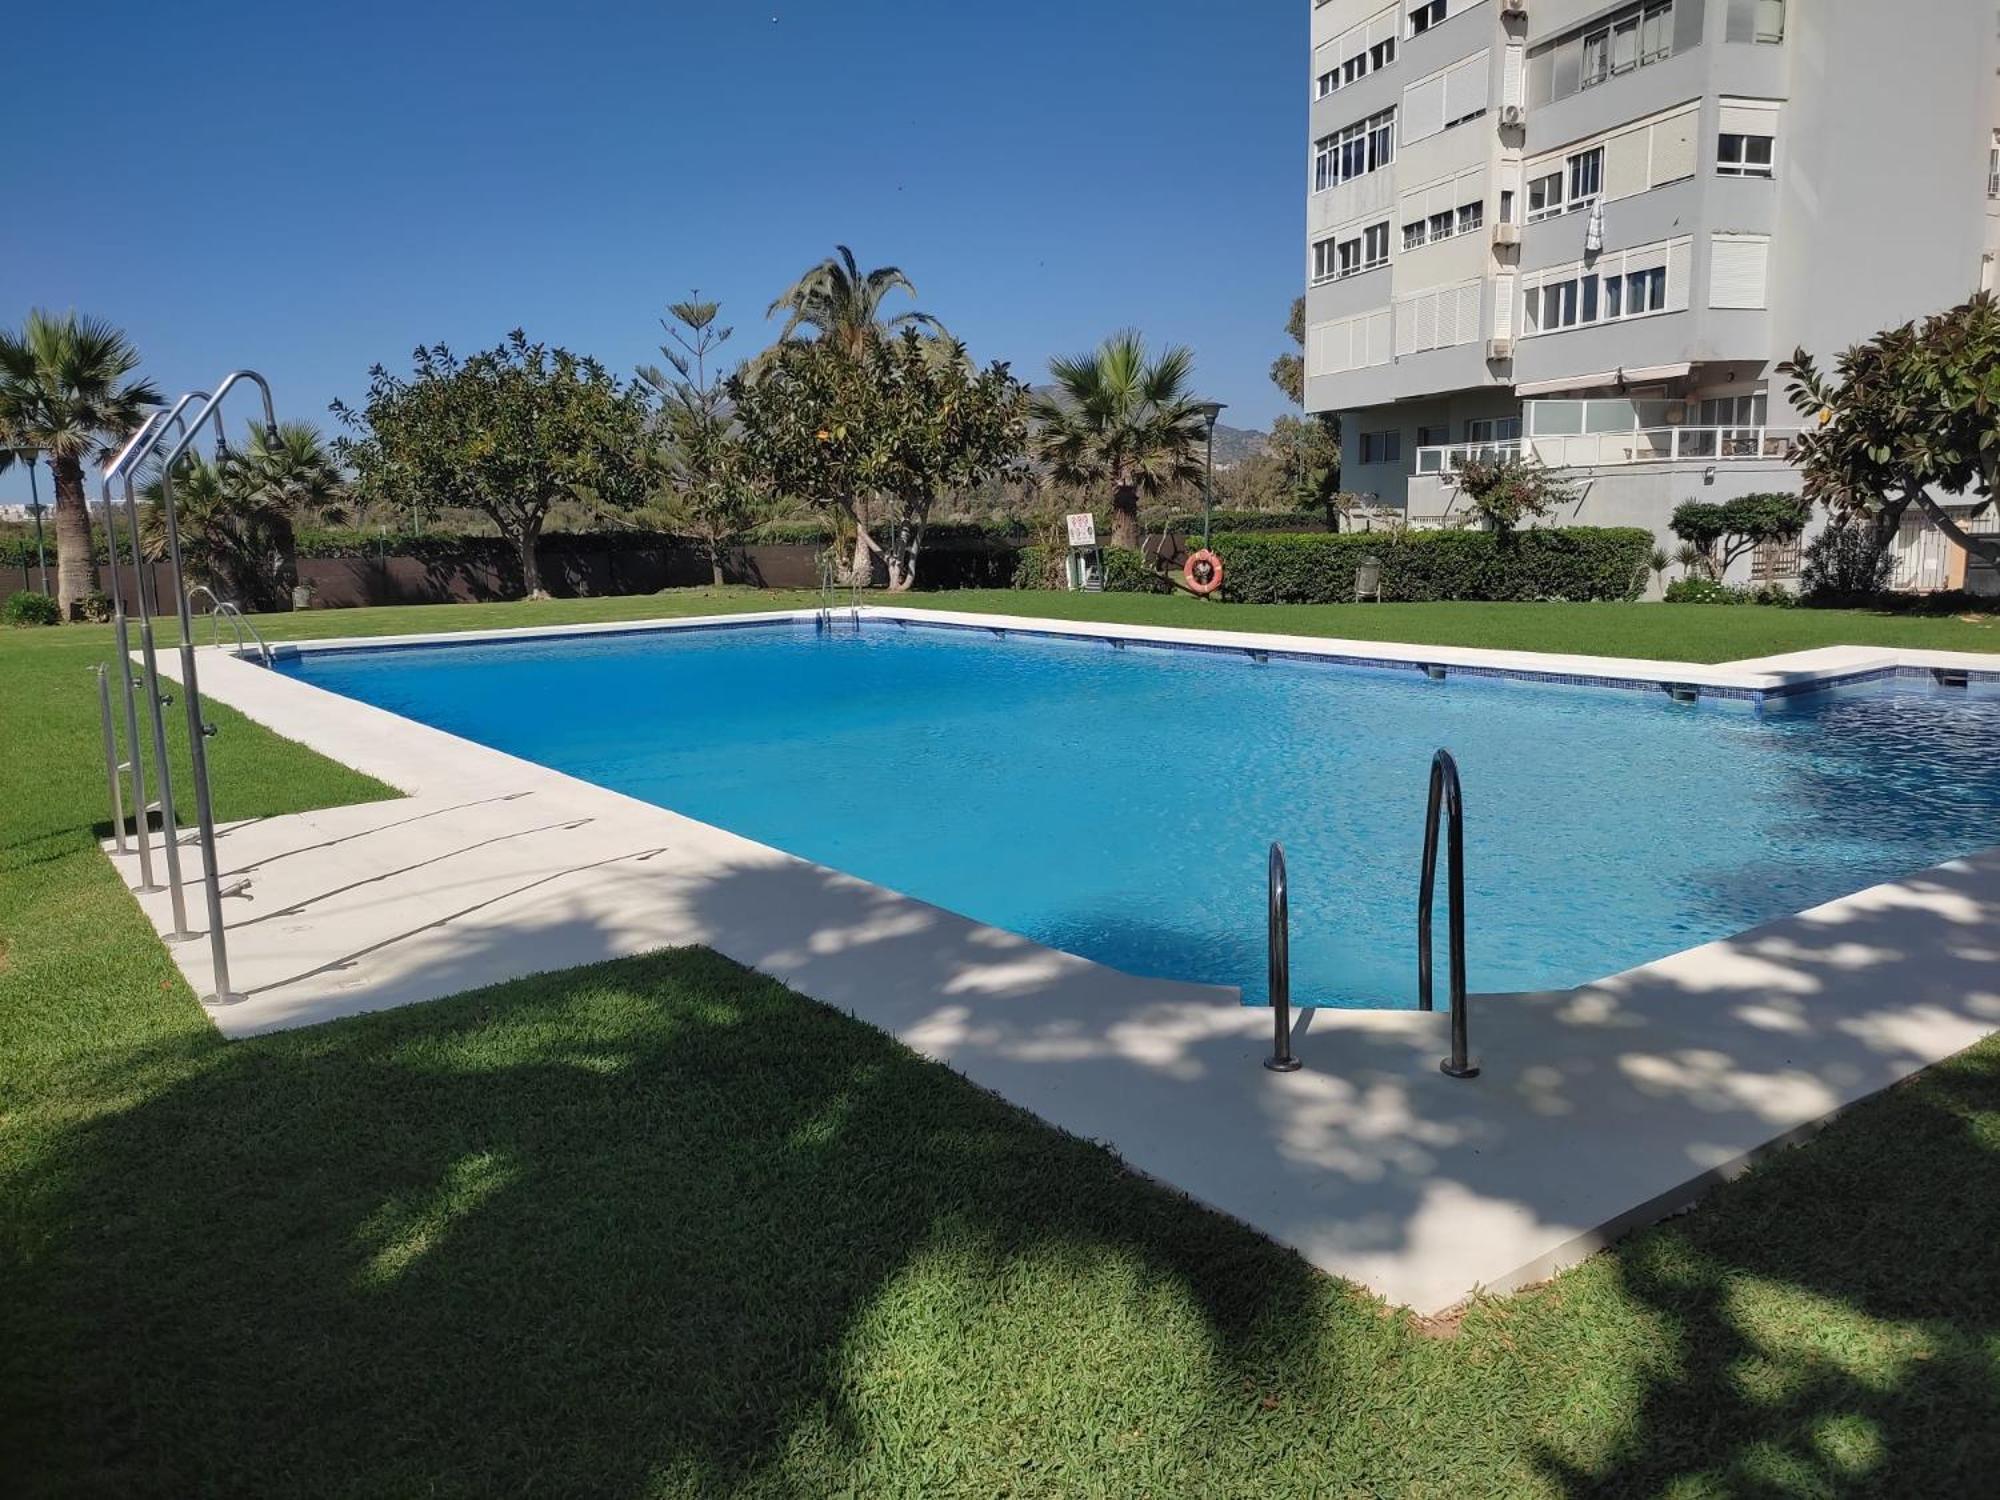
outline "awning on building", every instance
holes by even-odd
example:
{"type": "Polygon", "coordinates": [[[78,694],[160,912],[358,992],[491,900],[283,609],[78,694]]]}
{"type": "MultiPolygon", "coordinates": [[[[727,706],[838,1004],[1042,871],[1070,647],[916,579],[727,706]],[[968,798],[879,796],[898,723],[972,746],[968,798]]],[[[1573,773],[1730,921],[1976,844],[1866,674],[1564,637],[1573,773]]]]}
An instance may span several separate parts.
{"type": "Polygon", "coordinates": [[[1611,390],[1638,385],[1647,385],[1687,376],[1693,367],[1689,361],[1651,366],[1623,368],[1516,384],[1516,396],[1527,397],[1568,392],[1611,390]]]}

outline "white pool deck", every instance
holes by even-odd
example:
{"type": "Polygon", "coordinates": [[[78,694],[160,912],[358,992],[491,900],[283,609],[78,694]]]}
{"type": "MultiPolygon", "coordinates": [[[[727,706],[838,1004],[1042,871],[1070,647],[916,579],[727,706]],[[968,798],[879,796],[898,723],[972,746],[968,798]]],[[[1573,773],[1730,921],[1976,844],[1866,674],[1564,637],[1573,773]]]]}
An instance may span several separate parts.
{"type": "MultiPolygon", "coordinates": [[[[245,822],[218,837],[224,881],[251,884],[224,902],[235,1003],[208,1008],[220,1031],[237,1038],[435,998],[503,979],[674,945],[705,944],[870,1023],[1062,1128],[1106,1144],[1131,1165],[1295,1247],[1317,1266],[1427,1314],[1451,1307],[1476,1288],[1507,1291],[1576,1262],[1623,1231],[1691,1202],[1704,1187],[1851,1104],[2000,1028],[2000,846],[1569,992],[1474,997],[1468,1015],[1478,1079],[1443,1077],[1444,1014],[1301,1009],[1295,1022],[1299,1073],[1267,1072],[1271,1013],[1239,1006],[1233,990],[1138,978],[1051,949],[641,802],[205,648],[202,689],[271,729],[399,788],[404,799],[245,822]]],[[[869,607],[873,618],[1757,689],[1888,667],[2000,669],[1994,656],[1839,648],[1718,666],[1087,624],[869,607]]],[[[212,990],[208,941],[200,936],[170,947],[197,994],[212,990]]],[[[642,623],[428,637],[452,641],[654,628],[642,623]]],[[[198,849],[188,847],[190,921],[203,925],[198,849]]],[[[166,894],[138,898],[163,934],[171,927],[166,894]]],[[[327,650],[383,645],[381,638],[324,644],[327,650]]],[[[129,884],[138,877],[130,854],[114,860],[129,884]]]]}

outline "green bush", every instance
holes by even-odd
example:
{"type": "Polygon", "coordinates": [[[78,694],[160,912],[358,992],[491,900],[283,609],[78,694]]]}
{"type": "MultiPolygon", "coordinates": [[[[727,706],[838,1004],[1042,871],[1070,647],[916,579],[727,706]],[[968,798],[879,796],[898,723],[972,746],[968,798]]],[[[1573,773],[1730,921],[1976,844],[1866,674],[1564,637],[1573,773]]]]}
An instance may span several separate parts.
{"type": "Polygon", "coordinates": [[[1805,546],[1802,559],[1801,588],[1811,604],[1840,606],[1867,603],[1886,591],[1895,566],[1892,552],[1878,540],[1873,527],[1865,520],[1837,518],[1805,546]]]}
{"type": "Polygon", "coordinates": [[[84,594],[77,604],[78,618],[88,623],[105,623],[113,618],[113,609],[111,599],[105,591],[98,589],[84,594]]]}
{"type": "MultiPolygon", "coordinates": [[[[1139,550],[1106,546],[1103,550],[1106,592],[1127,593],[1168,593],[1173,586],[1139,550]]],[[[1036,544],[1019,549],[1010,585],[1017,589],[1058,589],[1065,586],[1064,573],[1065,548],[1036,544]]]]}
{"type": "Polygon", "coordinates": [[[1676,580],[1664,590],[1664,602],[1731,605],[1741,604],[1788,608],[1800,604],[1799,596],[1778,585],[1735,586],[1725,585],[1703,575],[1693,574],[1676,580]]]}
{"type": "Polygon", "coordinates": [[[19,591],[8,597],[4,605],[4,617],[7,624],[15,627],[48,626],[60,623],[60,612],[55,599],[37,592],[19,591]]]}
{"type": "Polygon", "coordinates": [[[1500,537],[1490,532],[1466,530],[1389,533],[1231,534],[1214,538],[1225,565],[1223,597],[1231,601],[1265,603],[1325,603],[1353,601],[1356,568],[1364,557],[1374,556],[1382,563],[1382,596],[1385,601],[1412,602],[1447,600],[1629,600],[1640,594],[1655,537],[1640,528],[1535,528],[1500,537]]]}

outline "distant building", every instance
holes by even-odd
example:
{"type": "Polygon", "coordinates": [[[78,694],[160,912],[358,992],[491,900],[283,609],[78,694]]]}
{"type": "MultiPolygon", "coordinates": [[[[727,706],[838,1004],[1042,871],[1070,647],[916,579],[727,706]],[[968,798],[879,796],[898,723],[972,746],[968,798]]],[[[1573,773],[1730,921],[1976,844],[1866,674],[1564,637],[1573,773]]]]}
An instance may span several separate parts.
{"type": "MultiPolygon", "coordinates": [[[[1647,526],[1672,547],[1666,520],[1678,502],[1799,486],[1787,456],[1796,422],[1772,367],[1801,345],[1826,357],[1878,329],[1949,307],[1993,280],[2000,239],[2000,48],[1992,6],[1972,0],[1633,0],[1320,0],[1313,6],[1307,246],[1306,407],[1342,415],[1344,488],[1373,495],[1417,525],[1450,523],[1457,498],[1448,476],[1467,451],[1530,452],[1583,483],[1573,522],[1647,526]]],[[[1899,586],[1933,588],[1966,582],[1963,554],[1913,518],[1899,547],[1899,586]]],[[[1796,570],[1796,548],[1772,547],[1741,564],[1741,577],[1785,577],[1796,570]]]]}

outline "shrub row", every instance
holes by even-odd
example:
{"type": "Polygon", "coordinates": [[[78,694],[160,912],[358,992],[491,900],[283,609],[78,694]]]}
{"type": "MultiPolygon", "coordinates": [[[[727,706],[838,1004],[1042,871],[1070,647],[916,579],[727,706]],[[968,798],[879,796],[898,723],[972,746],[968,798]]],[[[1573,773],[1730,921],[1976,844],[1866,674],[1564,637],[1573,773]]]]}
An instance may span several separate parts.
{"type": "MultiPolygon", "coordinates": [[[[1172,586],[1139,550],[1106,546],[1103,550],[1106,592],[1133,593],[1167,593],[1172,586]]],[[[1064,587],[1063,569],[1067,549],[1036,544],[1022,548],[1017,556],[1010,583],[1015,589],[1048,589],[1064,587]]]]}
{"type": "Polygon", "coordinates": [[[1371,555],[1382,563],[1382,599],[1407,602],[1447,600],[1627,600],[1639,597],[1655,538],[1639,528],[1578,528],[1536,528],[1503,536],[1471,530],[1413,532],[1270,535],[1235,533],[1215,538],[1214,546],[1225,562],[1223,597],[1231,601],[1261,603],[1329,603],[1353,600],[1357,565],[1371,555]]]}

